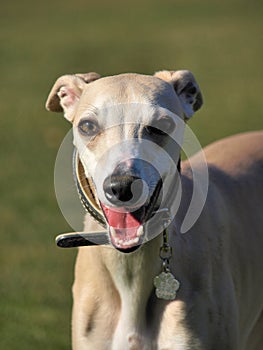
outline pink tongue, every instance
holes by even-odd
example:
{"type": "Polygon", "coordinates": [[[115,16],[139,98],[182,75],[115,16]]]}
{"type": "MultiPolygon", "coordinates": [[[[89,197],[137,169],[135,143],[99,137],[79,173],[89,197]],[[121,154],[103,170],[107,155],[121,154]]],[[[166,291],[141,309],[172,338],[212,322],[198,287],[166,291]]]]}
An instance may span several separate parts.
{"type": "Polygon", "coordinates": [[[108,222],[109,226],[120,229],[129,229],[133,228],[137,229],[141,224],[130,212],[118,212],[113,209],[107,207],[102,204],[101,205],[108,222]]]}

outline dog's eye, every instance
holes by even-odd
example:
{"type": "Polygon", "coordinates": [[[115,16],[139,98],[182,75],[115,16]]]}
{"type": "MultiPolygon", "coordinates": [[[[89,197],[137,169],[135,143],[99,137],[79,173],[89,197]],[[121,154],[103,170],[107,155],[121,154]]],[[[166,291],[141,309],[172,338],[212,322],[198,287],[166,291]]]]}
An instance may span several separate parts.
{"type": "Polygon", "coordinates": [[[146,126],[145,128],[148,134],[151,135],[157,135],[164,136],[170,134],[174,131],[175,127],[175,123],[174,122],[171,118],[167,117],[164,117],[157,120],[151,125],[146,126]]]}
{"type": "Polygon", "coordinates": [[[83,134],[85,136],[92,136],[96,134],[98,132],[99,128],[98,124],[94,121],[88,120],[83,120],[78,124],[78,128],[81,134],[83,134]]]}

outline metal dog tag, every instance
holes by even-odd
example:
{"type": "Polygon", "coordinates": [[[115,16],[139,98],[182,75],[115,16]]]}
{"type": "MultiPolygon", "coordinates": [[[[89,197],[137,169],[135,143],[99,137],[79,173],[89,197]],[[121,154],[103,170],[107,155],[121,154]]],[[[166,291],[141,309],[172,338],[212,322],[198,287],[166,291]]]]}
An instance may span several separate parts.
{"type": "Polygon", "coordinates": [[[154,285],[156,288],[156,295],[159,299],[168,300],[174,300],[176,297],[176,293],[180,287],[180,283],[176,279],[171,272],[165,272],[163,271],[160,275],[156,276],[154,280],[154,285]]]}

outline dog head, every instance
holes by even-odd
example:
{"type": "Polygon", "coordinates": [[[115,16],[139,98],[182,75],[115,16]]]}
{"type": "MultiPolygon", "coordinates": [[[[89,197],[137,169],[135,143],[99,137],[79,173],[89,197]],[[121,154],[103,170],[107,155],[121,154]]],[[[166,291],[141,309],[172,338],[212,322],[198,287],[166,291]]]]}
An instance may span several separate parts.
{"type": "Polygon", "coordinates": [[[77,150],[87,178],[91,179],[94,185],[96,197],[101,207],[109,226],[109,233],[112,244],[120,250],[129,251],[145,241],[147,229],[154,216],[154,214],[166,208],[171,210],[168,198],[171,197],[177,177],[177,169],[184,132],[185,122],[202,106],[202,97],[198,84],[190,71],[161,71],[152,76],[136,74],[124,74],[102,78],[96,73],[79,74],[62,76],[56,82],[49,95],[46,106],[48,110],[56,112],[64,112],[65,116],[73,125],[74,144],[77,150]]]}

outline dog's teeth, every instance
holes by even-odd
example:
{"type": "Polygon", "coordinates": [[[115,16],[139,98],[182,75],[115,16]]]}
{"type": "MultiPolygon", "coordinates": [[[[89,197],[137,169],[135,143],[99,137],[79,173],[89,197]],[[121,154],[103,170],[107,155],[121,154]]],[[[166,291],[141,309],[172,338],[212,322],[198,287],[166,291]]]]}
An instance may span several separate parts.
{"type": "Polygon", "coordinates": [[[139,237],[137,237],[133,239],[134,240],[131,242],[135,244],[139,242],[139,237]]]}
{"type": "Polygon", "coordinates": [[[126,240],[119,238],[115,229],[116,228],[114,228],[110,226],[110,232],[113,238],[114,238],[115,244],[124,246],[128,246],[133,244],[137,244],[139,241],[140,237],[143,233],[143,229],[144,228],[140,227],[137,232],[137,237],[134,238],[126,241],[126,240]]]}
{"type": "Polygon", "coordinates": [[[137,238],[141,237],[143,234],[143,226],[140,226],[137,231],[136,236],[137,234],[137,238]]]}
{"type": "Polygon", "coordinates": [[[124,246],[128,246],[132,244],[135,244],[139,242],[139,237],[137,237],[133,239],[128,241],[119,241],[118,243],[123,245],[124,246]]]}

